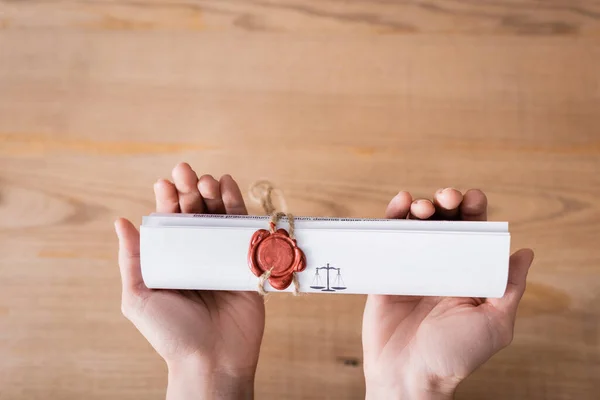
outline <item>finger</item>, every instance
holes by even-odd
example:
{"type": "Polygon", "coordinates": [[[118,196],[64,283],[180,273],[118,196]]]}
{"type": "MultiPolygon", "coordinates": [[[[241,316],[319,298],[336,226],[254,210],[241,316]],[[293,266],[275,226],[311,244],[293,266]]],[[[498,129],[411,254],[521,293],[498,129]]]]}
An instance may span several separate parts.
{"type": "Polygon", "coordinates": [[[122,285],[124,294],[140,295],[149,290],[144,284],[141,272],[140,257],[140,238],[139,233],[129,220],[119,218],[115,223],[115,230],[119,240],[119,253],[118,260],[122,281],[122,285]]]}
{"type": "Polygon", "coordinates": [[[247,211],[242,194],[236,181],[228,174],[221,177],[220,182],[220,189],[225,209],[227,214],[240,215],[246,215],[247,211]]]}
{"type": "Polygon", "coordinates": [[[463,199],[463,196],[461,192],[453,188],[445,188],[437,191],[434,195],[434,201],[433,201],[436,211],[436,219],[451,220],[456,219],[459,215],[459,207],[463,199]]]}
{"type": "Polygon", "coordinates": [[[419,199],[414,201],[413,201],[410,207],[410,212],[408,218],[411,219],[420,219],[422,220],[431,218],[435,212],[435,208],[431,201],[424,199],[419,199]]]}
{"type": "Polygon", "coordinates": [[[157,181],[154,185],[154,189],[156,202],[156,211],[160,213],[176,213],[180,212],[178,194],[174,184],[167,180],[162,179],[157,181]]]}
{"type": "Polygon", "coordinates": [[[528,272],[534,258],[534,252],[530,249],[521,249],[513,254],[510,258],[509,265],[509,273],[506,291],[503,297],[498,299],[488,299],[487,302],[491,304],[497,309],[508,314],[514,318],[516,315],[517,308],[526,288],[526,280],[528,272]]]}
{"type": "Polygon", "coordinates": [[[480,189],[470,189],[464,194],[462,202],[460,206],[460,219],[467,221],[487,221],[487,207],[488,203],[486,195],[480,189]]]}
{"type": "Polygon", "coordinates": [[[226,212],[221,193],[220,188],[219,182],[210,175],[203,175],[199,180],[198,184],[198,188],[202,197],[203,197],[206,207],[208,213],[219,214],[223,214],[226,212]]]}
{"type": "Polygon", "coordinates": [[[385,214],[385,218],[396,219],[406,219],[410,210],[412,201],[412,197],[409,192],[404,191],[400,191],[390,202],[387,207],[385,214]]]}
{"type": "Polygon", "coordinates": [[[204,212],[204,202],[200,194],[198,187],[198,177],[188,163],[180,163],[173,169],[172,174],[173,180],[178,193],[180,210],[184,213],[200,213],[204,212]]]}

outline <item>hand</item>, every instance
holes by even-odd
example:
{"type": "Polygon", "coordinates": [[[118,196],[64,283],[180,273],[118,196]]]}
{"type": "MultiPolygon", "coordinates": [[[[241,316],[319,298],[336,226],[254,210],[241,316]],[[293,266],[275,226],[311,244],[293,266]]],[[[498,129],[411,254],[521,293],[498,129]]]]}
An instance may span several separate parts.
{"type": "MultiPolygon", "coordinates": [[[[363,321],[363,345],[367,398],[395,399],[402,398],[416,399],[451,398],[459,382],[465,378],[497,352],[511,343],[517,308],[525,289],[526,277],[533,258],[532,250],[524,249],[511,256],[507,289],[503,297],[496,299],[369,295],[367,301],[363,321]]],[[[432,202],[424,199],[414,201],[408,192],[400,192],[390,203],[386,212],[386,218],[436,219],[485,221],[487,217],[487,200],[485,194],[478,190],[469,190],[463,195],[457,190],[450,188],[436,191],[432,202]]]]}
{"type": "MultiPolygon", "coordinates": [[[[169,369],[169,385],[166,398],[252,398],[254,378],[265,322],[264,302],[256,292],[150,290],[143,283],[140,266],[140,240],[138,230],[126,219],[119,219],[115,224],[119,242],[119,262],[122,280],[122,312],[137,328],[166,362],[169,369]]],[[[176,166],[173,171],[173,183],[167,180],[159,180],[154,186],[157,213],[214,213],[247,214],[246,208],[238,184],[227,174],[218,181],[208,174],[199,178],[188,164],[183,163],[176,166]]]]}

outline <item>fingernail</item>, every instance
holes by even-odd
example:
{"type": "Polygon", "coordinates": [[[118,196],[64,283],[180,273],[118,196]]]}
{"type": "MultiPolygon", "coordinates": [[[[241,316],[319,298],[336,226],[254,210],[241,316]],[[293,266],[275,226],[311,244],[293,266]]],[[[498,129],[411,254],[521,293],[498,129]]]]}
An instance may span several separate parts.
{"type": "Polygon", "coordinates": [[[154,184],[153,186],[156,191],[161,185],[164,180],[165,179],[158,179],[154,184]]]}

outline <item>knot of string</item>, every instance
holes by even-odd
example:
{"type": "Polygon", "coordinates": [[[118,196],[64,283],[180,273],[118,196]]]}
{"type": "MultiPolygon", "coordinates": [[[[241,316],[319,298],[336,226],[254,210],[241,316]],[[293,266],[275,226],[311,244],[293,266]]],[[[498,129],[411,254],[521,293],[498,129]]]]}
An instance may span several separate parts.
{"type": "MultiPolygon", "coordinates": [[[[295,239],[295,226],[294,217],[291,213],[287,213],[287,205],[282,191],[275,188],[269,181],[264,180],[255,182],[250,188],[249,195],[254,202],[261,205],[266,215],[270,215],[270,232],[275,232],[277,224],[281,218],[286,217],[289,225],[288,234],[291,239],[295,239]],[[272,194],[277,191],[282,211],[278,212],[273,203],[272,194]]],[[[269,269],[271,270],[266,271],[259,277],[257,291],[262,296],[266,296],[267,293],[264,289],[264,284],[271,275],[273,268],[269,269]]],[[[295,271],[292,276],[292,280],[294,287],[294,295],[297,296],[300,292],[299,282],[295,271]]]]}

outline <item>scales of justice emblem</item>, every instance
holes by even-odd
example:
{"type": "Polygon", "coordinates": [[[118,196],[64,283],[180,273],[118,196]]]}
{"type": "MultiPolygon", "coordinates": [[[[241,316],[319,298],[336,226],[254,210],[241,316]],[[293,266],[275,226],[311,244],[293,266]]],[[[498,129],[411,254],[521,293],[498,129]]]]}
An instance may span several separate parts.
{"type": "Polygon", "coordinates": [[[328,262],[325,267],[317,267],[310,288],[315,289],[320,289],[325,292],[334,292],[340,290],[345,290],[346,287],[341,275],[341,268],[330,267],[328,262]],[[319,273],[320,270],[326,270],[326,286],[324,285],[321,277],[319,273]],[[338,271],[333,280],[333,284],[334,285],[330,286],[330,271],[334,270],[338,271]]]}

